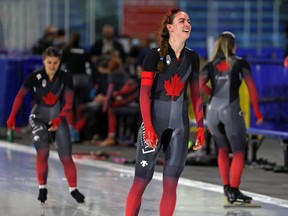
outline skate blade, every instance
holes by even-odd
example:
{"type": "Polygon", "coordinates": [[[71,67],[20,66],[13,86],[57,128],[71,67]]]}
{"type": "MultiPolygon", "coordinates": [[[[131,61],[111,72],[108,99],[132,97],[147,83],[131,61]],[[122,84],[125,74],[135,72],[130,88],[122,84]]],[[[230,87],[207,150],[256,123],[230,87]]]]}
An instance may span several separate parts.
{"type": "Polygon", "coordinates": [[[40,215],[41,216],[45,216],[45,206],[46,208],[45,202],[40,202],[41,208],[40,212],[41,210],[40,215]]]}
{"type": "Polygon", "coordinates": [[[261,208],[262,206],[260,204],[253,201],[249,202],[241,202],[237,201],[233,203],[233,204],[227,201],[225,201],[223,207],[225,208],[234,207],[238,207],[253,208],[261,208]]]}
{"type": "Polygon", "coordinates": [[[46,206],[45,203],[46,202],[40,202],[42,208],[44,208],[46,206]]]}
{"type": "Polygon", "coordinates": [[[84,202],[82,203],[78,203],[77,208],[78,212],[80,209],[80,211],[85,212],[89,212],[89,206],[84,202]]]}

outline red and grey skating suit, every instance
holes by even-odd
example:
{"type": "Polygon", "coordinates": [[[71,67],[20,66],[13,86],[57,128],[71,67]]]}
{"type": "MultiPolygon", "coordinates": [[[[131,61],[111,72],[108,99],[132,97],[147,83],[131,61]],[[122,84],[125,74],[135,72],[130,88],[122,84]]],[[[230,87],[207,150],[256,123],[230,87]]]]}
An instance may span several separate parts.
{"type": "Polygon", "coordinates": [[[229,147],[229,142],[233,152],[238,151],[245,151],[246,135],[246,128],[242,111],[240,107],[239,90],[242,80],[244,79],[249,91],[251,102],[255,112],[257,119],[262,118],[260,111],[259,113],[257,91],[252,77],[250,65],[247,61],[234,55],[231,56],[231,61],[228,63],[225,59],[224,55],[220,53],[215,60],[206,64],[203,69],[201,75],[201,82],[204,87],[203,89],[206,93],[211,94],[210,100],[206,109],[206,117],[209,129],[219,147],[229,147]],[[211,93],[205,84],[210,79],[212,90],[211,93]]]}
{"type": "Polygon", "coordinates": [[[168,55],[162,60],[166,62],[164,72],[157,72],[157,64],[160,58],[157,48],[151,50],[147,55],[144,61],[141,85],[141,95],[140,100],[143,123],[139,132],[137,147],[136,170],[136,176],[148,179],[152,178],[154,169],[159,151],[163,148],[165,160],[164,171],[164,175],[179,177],[184,167],[186,159],[189,133],[188,102],[186,92],[189,83],[191,88],[190,94],[192,101],[198,126],[203,126],[203,122],[202,101],[199,92],[199,57],[197,53],[185,47],[181,52],[181,56],[177,59],[173,50],[169,46],[168,55]],[[145,127],[152,125],[158,137],[159,141],[156,149],[149,148],[144,141],[145,127]],[[146,108],[145,104],[151,102],[150,110],[146,108]],[[150,99],[146,96],[150,94],[150,99]]]}
{"type": "Polygon", "coordinates": [[[44,68],[31,73],[26,78],[14,101],[13,107],[9,118],[7,122],[8,125],[12,123],[22,103],[25,96],[31,88],[33,89],[35,98],[35,104],[29,117],[29,122],[32,129],[32,133],[33,143],[37,151],[36,169],[39,185],[45,185],[47,181],[48,170],[49,142],[51,135],[55,135],[55,142],[60,159],[63,165],[66,178],[70,187],[76,187],[77,183],[76,168],[71,156],[72,151],[72,147],[68,124],[67,123],[66,116],[71,112],[73,101],[73,85],[72,76],[68,72],[61,70],[57,71],[52,80],[49,80],[44,68]],[[51,120],[54,126],[59,126],[55,132],[48,132],[48,124],[51,120]]]}
{"type": "Polygon", "coordinates": [[[178,59],[170,46],[166,58],[161,59],[157,49],[151,49],[146,56],[143,65],[144,70],[142,74],[140,94],[140,105],[143,122],[139,131],[137,146],[135,173],[135,177],[126,201],[126,216],[138,215],[140,208],[143,193],[153,176],[154,169],[159,152],[163,149],[165,160],[163,174],[163,191],[160,206],[160,215],[172,215],[174,211],[176,202],[176,190],[179,178],[185,166],[189,133],[188,104],[186,93],[188,84],[190,85],[190,94],[198,127],[203,127],[203,116],[202,101],[199,92],[199,57],[197,53],[184,47],[178,59]],[[145,134],[151,130],[152,127],[157,135],[159,141],[155,149],[149,147],[144,140],[145,134]],[[157,63],[161,60],[165,62],[165,67],[162,73],[157,71],[157,63]]]}
{"type": "Polygon", "coordinates": [[[29,118],[29,122],[32,128],[33,142],[36,148],[48,148],[48,133],[47,128],[49,121],[56,119],[61,121],[55,133],[55,139],[60,156],[63,155],[71,155],[71,145],[68,124],[67,125],[66,115],[71,112],[73,97],[73,83],[71,75],[67,71],[58,70],[51,81],[49,79],[45,71],[43,69],[30,74],[27,78],[23,83],[23,87],[27,89],[33,89],[35,97],[35,104],[32,110],[29,118]]]}

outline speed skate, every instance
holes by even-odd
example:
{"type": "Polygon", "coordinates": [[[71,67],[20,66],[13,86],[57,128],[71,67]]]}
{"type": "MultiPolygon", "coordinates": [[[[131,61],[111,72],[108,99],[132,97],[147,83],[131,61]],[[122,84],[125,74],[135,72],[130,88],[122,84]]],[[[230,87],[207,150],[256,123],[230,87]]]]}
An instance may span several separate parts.
{"type": "Polygon", "coordinates": [[[262,206],[258,203],[253,201],[247,202],[242,202],[236,201],[232,203],[231,203],[226,200],[224,202],[224,208],[238,207],[253,208],[261,208],[262,206]]]}

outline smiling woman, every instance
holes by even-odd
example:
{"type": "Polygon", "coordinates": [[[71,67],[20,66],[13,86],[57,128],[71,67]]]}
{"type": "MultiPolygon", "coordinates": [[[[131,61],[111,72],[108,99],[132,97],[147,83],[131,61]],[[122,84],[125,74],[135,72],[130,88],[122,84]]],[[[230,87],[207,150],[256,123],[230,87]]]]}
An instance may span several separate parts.
{"type": "Polygon", "coordinates": [[[198,127],[195,144],[193,148],[195,150],[201,148],[204,143],[203,117],[202,100],[199,93],[199,55],[194,51],[185,47],[186,40],[189,38],[191,30],[190,20],[188,14],[178,9],[172,9],[164,18],[162,23],[161,40],[160,47],[152,49],[146,55],[143,66],[140,94],[140,104],[143,123],[140,128],[137,145],[137,151],[134,180],[128,195],[126,203],[126,216],[131,215],[138,215],[140,209],[142,196],[146,188],[153,176],[158,154],[163,150],[165,161],[164,165],[163,184],[163,192],[160,205],[160,215],[170,216],[173,215],[176,203],[176,189],[178,184],[178,180],[185,166],[189,134],[188,103],[186,94],[188,85],[190,85],[190,95],[198,127]]]}

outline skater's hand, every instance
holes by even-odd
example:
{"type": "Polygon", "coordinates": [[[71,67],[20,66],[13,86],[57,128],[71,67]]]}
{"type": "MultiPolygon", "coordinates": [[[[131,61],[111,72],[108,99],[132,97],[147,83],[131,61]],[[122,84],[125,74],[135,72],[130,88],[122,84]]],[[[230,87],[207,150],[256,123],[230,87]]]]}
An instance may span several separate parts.
{"type": "Polygon", "coordinates": [[[158,137],[156,133],[153,128],[149,127],[151,128],[145,128],[145,143],[150,147],[154,149],[157,147],[158,139],[158,137]]]}
{"type": "Polygon", "coordinates": [[[263,117],[258,119],[257,119],[256,123],[257,125],[261,125],[263,122],[263,117]]]}
{"type": "Polygon", "coordinates": [[[13,129],[14,131],[15,127],[15,118],[10,116],[7,121],[7,128],[9,129],[13,129]]]}
{"type": "Polygon", "coordinates": [[[284,64],[285,68],[288,68],[288,56],[287,56],[284,61],[284,64]]]}
{"type": "Polygon", "coordinates": [[[204,132],[205,132],[203,127],[198,127],[196,135],[196,140],[194,146],[192,148],[193,150],[197,150],[201,148],[204,145],[205,141],[205,136],[204,132]]]}
{"type": "Polygon", "coordinates": [[[52,125],[48,128],[48,131],[56,131],[58,127],[61,123],[62,121],[60,117],[58,117],[54,119],[49,122],[48,125],[52,125]]]}

